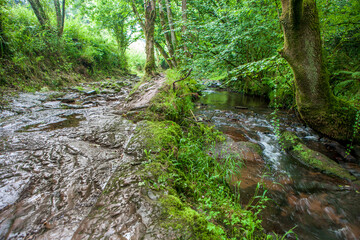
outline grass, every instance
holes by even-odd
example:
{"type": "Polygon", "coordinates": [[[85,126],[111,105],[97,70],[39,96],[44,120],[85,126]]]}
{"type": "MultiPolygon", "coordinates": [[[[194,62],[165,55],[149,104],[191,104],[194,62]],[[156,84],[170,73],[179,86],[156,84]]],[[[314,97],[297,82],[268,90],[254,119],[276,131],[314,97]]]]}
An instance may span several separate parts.
{"type": "Polygon", "coordinates": [[[153,129],[148,131],[152,142],[156,142],[157,148],[148,148],[144,150],[146,160],[142,174],[143,184],[149,188],[164,193],[160,200],[163,211],[163,218],[162,227],[178,230],[184,239],[279,239],[277,235],[266,235],[261,225],[262,221],[259,216],[260,212],[265,208],[267,200],[266,191],[260,183],[249,205],[243,206],[241,202],[241,196],[231,187],[229,183],[233,174],[237,174],[242,165],[241,161],[229,157],[220,159],[208,152],[225,139],[222,133],[213,128],[197,122],[191,119],[189,110],[193,107],[191,94],[185,95],[196,90],[196,83],[191,79],[180,82],[174,92],[170,83],[179,78],[179,73],[172,71],[168,72],[168,83],[153,101],[151,107],[141,116],[148,116],[151,121],[147,124],[153,129]],[[171,133],[174,136],[166,136],[171,133]]]}

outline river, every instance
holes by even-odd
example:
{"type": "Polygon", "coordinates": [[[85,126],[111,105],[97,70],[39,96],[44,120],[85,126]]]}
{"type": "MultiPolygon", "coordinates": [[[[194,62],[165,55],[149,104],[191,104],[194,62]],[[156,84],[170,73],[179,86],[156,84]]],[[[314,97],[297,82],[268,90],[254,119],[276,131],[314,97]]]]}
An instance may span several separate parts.
{"type": "MultiPolygon", "coordinates": [[[[212,124],[236,141],[248,141],[259,144],[263,151],[263,163],[245,166],[246,170],[242,172],[240,188],[241,199],[245,202],[249,200],[254,193],[257,182],[262,181],[268,190],[268,196],[272,199],[262,214],[263,226],[267,231],[283,234],[292,228],[299,239],[324,239],[328,240],[337,239],[360,239],[360,193],[354,189],[348,182],[330,177],[301,165],[281,148],[278,141],[278,136],[274,133],[273,110],[268,107],[268,103],[265,99],[222,90],[205,90],[198,104],[195,113],[197,117],[212,124]]],[[[350,156],[344,159],[346,148],[339,143],[320,136],[300,122],[293,113],[285,111],[277,111],[275,118],[280,124],[280,130],[292,131],[306,143],[308,147],[324,154],[337,162],[359,179],[360,177],[359,157],[350,156]]],[[[297,238],[292,235],[288,238],[297,238]]]]}

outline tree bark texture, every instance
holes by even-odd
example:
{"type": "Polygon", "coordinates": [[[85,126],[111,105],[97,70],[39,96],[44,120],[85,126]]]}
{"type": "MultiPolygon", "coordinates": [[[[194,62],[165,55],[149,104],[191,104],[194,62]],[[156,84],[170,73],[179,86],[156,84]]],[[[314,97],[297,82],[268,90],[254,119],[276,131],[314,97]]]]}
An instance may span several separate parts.
{"type": "Polygon", "coordinates": [[[49,19],[44,10],[39,0],[29,0],[29,2],[39,22],[41,26],[45,28],[48,27],[49,21],[49,19]]]}
{"type": "Polygon", "coordinates": [[[321,40],[318,15],[315,0],[282,0],[282,14],[280,20],[283,28],[284,36],[284,47],[280,54],[287,60],[293,71],[295,78],[297,108],[303,121],[315,130],[335,139],[347,141],[351,138],[353,131],[352,125],[354,124],[356,113],[356,109],[352,107],[347,103],[336,98],[331,92],[327,70],[323,63],[321,40]]]}
{"type": "Polygon", "coordinates": [[[57,26],[58,36],[62,36],[63,31],[64,27],[65,15],[65,0],[62,1],[62,7],[60,7],[60,3],[59,0],[54,0],[55,12],[56,12],[57,22],[57,26]]]}
{"type": "Polygon", "coordinates": [[[155,42],[155,46],[163,57],[164,57],[165,61],[166,61],[170,68],[174,68],[174,65],[173,67],[171,60],[170,62],[170,58],[162,46],[156,41],[155,42]]]}
{"type": "Polygon", "coordinates": [[[173,45],[171,39],[170,33],[167,28],[166,26],[165,15],[164,10],[163,12],[162,0],[159,0],[159,12],[160,22],[162,29],[163,33],[164,31],[164,36],[166,44],[170,57],[171,64],[170,68],[176,67],[177,65],[174,53],[174,50],[173,45]]]}
{"type": "Polygon", "coordinates": [[[146,53],[145,74],[145,76],[151,77],[156,75],[155,57],[154,50],[154,32],[155,28],[156,10],[156,0],[146,0],[145,5],[145,19],[144,30],[146,41],[146,50],[145,48],[146,53]]]}
{"type": "MultiPolygon", "coordinates": [[[[142,20],[135,4],[135,2],[136,1],[132,0],[132,8],[134,13],[137,18],[140,25],[143,31],[145,32],[145,24],[142,20]]],[[[159,51],[162,55],[168,64],[170,66],[172,65],[171,61],[169,61],[169,57],[165,50],[164,49],[158,42],[154,41],[155,42],[155,46],[159,51]]]]}
{"type": "Polygon", "coordinates": [[[165,0],[167,12],[168,20],[170,31],[172,44],[174,49],[176,49],[177,43],[174,27],[173,19],[172,15],[171,6],[169,0],[165,0]]]}
{"type": "Polygon", "coordinates": [[[188,49],[186,42],[186,35],[187,25],[186,27],[187,21],[187,0],[182,0],[182,23],[183,21],[182,30],[183,48],[186,56],[188,57],[192,57],[191,56],[188,49]]]}

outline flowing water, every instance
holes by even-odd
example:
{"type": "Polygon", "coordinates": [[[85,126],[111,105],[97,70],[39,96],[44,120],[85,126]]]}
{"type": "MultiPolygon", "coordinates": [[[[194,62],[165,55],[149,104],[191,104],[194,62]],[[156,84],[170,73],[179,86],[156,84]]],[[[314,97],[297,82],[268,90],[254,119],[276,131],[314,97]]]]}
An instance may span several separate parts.
{"type": "MultiPolygon", "coordinates": [[[[268,195],[272,200],[266,210],[262,213],[263,225],[267,231],[283,234],[292,228],[299,239],[324,239],[328,240],[337,239],[360,239],[360,193],[354,189],[348,182],[336,179],[307,168],[299,163],[285,152],[281,150],[277,137],[274,133],[272,109],[268,108],[268,102],[258,97],[251,97],[237,93],[222,91],[206,90],[199,102],[196,113],[197,117],[212,124],[236,141],[249,141],[259,144],[263,151],[263,163],[256,165],[248,165],[240,178],[240,192],[242,200],[246,202],[254,193],[258,181],[263,181],[268,189],[268,195]]],[[[358,178],[360,178],[359,156],[355,157],[350,156],[344,159],[346,149],[340,144],[320,136],[299,122],[294,114],[283,111],[279,111],[276,116],[280,123],[280,129],[294,132],[311,148],[324,154],[336,161],[358,178]]],[[[290,238],[295,238],[293,234],[290,238]]]]}

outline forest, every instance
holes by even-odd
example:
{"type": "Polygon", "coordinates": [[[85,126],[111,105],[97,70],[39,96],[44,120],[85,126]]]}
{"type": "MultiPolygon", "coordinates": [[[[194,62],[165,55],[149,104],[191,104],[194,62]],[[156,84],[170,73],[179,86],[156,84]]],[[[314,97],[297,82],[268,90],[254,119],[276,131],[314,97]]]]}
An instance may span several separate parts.
{"type": "Polygon", "coordinates": [[[0,196],[0,239],[351,239],[360,239],[360,206],[354,206],[360,199],[360,0],[126,0],[0,0],[0,196]]]}

